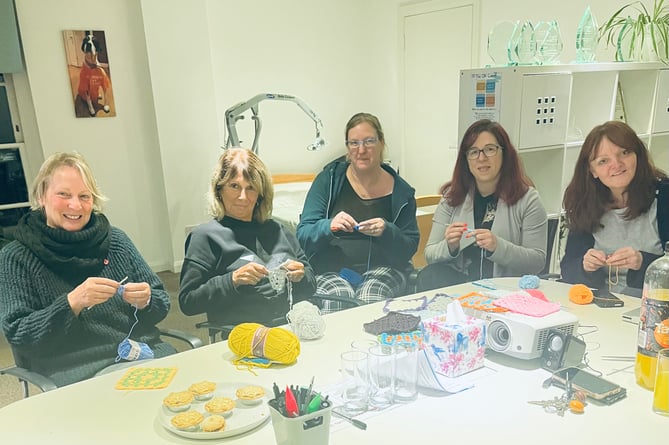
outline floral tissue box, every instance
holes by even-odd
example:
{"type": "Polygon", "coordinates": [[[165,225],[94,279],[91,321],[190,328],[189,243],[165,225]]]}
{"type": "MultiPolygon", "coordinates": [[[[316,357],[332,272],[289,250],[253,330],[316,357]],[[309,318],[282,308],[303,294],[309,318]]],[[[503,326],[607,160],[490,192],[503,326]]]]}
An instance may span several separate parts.
{"type": "Polygon", "coordinates": [[[448,377],[456,377],[484,366],[484,359],[486,332],[486,326],[484,321],[473,317],[467,316],[462,320],[450,323],[445,315],[441,315],[426,320],[422,322],[424,349],[427,357],[433,370],[448,377]]]}

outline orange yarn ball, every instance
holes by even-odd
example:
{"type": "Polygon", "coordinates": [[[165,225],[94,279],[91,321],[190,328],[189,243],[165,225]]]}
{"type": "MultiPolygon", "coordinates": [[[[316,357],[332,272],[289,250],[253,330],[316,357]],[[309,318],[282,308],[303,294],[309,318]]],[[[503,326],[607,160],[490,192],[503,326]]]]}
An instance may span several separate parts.
{"type": "Polygon", "coordinates": [[[591,303],[594,297],[591,289],[586,286],[582,284],[575,284],[570,288],[568,293],[570,301],[576,304],[582,305],[591,303]]]}

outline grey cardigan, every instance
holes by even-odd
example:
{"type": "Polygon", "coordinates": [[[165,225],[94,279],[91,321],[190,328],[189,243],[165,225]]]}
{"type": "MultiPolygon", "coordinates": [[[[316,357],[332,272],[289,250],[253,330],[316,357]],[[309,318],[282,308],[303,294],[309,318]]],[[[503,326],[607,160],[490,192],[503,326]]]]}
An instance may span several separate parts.
{"type": "MultiPolygon", "coordinates": [[[[488,253],[487,258],[494,263],[493,277],[504,276],[521,276],[525,274],[537,274],[544,268],[546,259],[547,237],[547,214],[536,189],[530,188],[524,196],[514,205],[508,206],[503,200],[499,199],[496,215],[491,230],[497,237],[497,248],[492,254],[488,253]]],[[[451,207],[443,197],[435,211],[432,228],[425,250],[425,256],[428,263],[447,262],[449,266],[464,274],[468,267],[462,254],[463,249],[474,243],[474,238],[462,238],[459,251],[454,257],[450,254],[445,237],[445,232],[448,225],[454,222],[465,222],[470,227],[474,227],[473,196],[468,194],[461,206],[451,207]]]]}

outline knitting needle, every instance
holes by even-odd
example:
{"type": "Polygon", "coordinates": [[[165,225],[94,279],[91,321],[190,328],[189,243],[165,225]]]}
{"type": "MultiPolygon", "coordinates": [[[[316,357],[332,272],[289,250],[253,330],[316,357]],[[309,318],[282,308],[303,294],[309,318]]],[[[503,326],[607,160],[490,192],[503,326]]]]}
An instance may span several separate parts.
{"type": "MultiPolygon", "coordinates": [[[[128,276],[126,276],[117,284],[121,285],[128,280],[128,276]]],[[[91,306],[87,307],[86,306],[86,310],[90,310],[94,305],[91,306]]]]}

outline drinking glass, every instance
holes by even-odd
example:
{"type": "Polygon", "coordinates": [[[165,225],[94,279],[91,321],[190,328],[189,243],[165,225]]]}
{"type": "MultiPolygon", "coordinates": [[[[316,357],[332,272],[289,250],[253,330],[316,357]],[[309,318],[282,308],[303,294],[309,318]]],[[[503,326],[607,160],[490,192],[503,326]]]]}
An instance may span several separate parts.
{"type": "Polygon", "coordinates": [[[342,398],[344,403],[343,410],[347,415],[354,416],[362,413],[368,410],[369,396],[368,357],[368,353],[360,350],[350,350],[341,354],[341,369],[343,380],[342,398]]]}
{"type": "Polygon", "coordinates": [[[656,376],[654,388],[653,407],[654,412],[663,415],[669,416],[669,348],[658,351],[656,376]]]}
{"type": "Polygon", "coordinates": [[[395,372],[395,367],[394,356],[392,346],[378,344],[369,348],[369,365],[370,387],[370,397],[369,402],[373,407],[381,409],[386,408],[393,404],[393,399],[395,372]]]}

